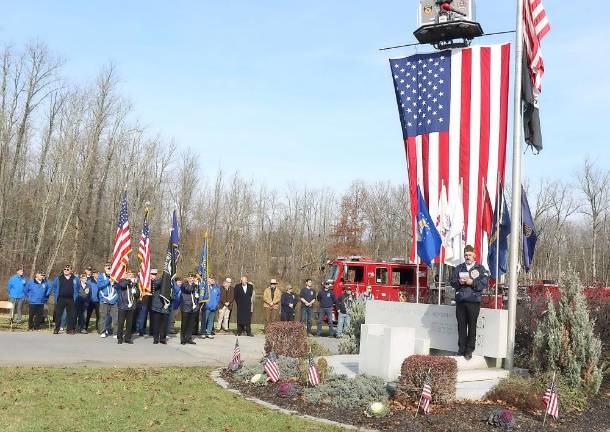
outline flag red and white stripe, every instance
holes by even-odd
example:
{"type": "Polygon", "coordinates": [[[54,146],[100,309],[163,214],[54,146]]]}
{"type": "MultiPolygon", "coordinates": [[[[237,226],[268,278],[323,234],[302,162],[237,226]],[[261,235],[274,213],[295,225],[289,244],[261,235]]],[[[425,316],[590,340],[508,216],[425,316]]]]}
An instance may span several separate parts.
{"type": "MultiPolygon", "coordinates": [[[[439,216],[439,202],[442,184],[446,184],[449,206],[460,198],[460,183],[462,187],[464,234],[465,243],[473,245],[478,256],[487,256],[487,244],[482,235],[482,212],[483,186],[487,187],[492,205],[496,202],[497,180],[503,181],[505,173],[507,134],[510,49],[510,44],[478,46],[429,54],[420,54],[401,59],[390,59],[393,72],[407,158],[411,209],[411,215],[417,215],[417,185],[421,186],[433,221],[439,216]],[[447,118],[443,118],[442,126],[436,128],[413,124],[413,113],[421,112],[419,120],[425,116],[427,107],[424,103],[431,93],[434,101],[440,98],[449,98],[447,118]],[[432,71],[427,78],[408,75],[407,64],[415,69],[422,62],[431,61],[429,70],[418,69],[425,74],[432,71]],[[419,97],[421,105],[409,107],[407,102],[409,91],[413,91],[413,98],[419,97]],[[449,66],[433,69],[436,64],[444,65],[448,57],[450,61],[449,66]],[[448,88],[449,95],[441,94],[437,88],[448,88]],[[446,73],[448,83],[436,77],[446,73]],[[413,79],[414,85],[409,89],[409,79],[413,79]]],[[[411,259],[415,259],[415,227],[413,227],[413,244],[411,250],[411,259]]],[[[431,114],[445,109],[437,104],[431,114]]],[[[433,120],[429,114],[426,119],[428,123],[433,120]]]]}
{"type": "Polygon", "coordinates": [[[542,77],[544,73],[544,63],[540,44],[542,40],[550,30],[550,24],[541,0],[525,0],[523,10],[523,26],[524,48],[528,59],[529,71],[533,86],[534,92],[534,98],[536,101],[542,89],[542,77]]]}
{"type": "Polygon", "coordinates": [[[239,364],[241,361],[241,353],[238,341],[238,339],[237,338],[235,344],[234,348],[233,353],[231,360],[231,363],[235,363],[239,364]]]}
{"type": "Polygon", "coordinates": [[[110,277],[116,281],[120,280],[124,274],[127,268],[131,251],[131,240],[130,229],[128,219],[127,195],[126,191],[123,196],[121,207],[119,213],[116,235],[115,236],[115,244],[112,259],[110,277]]]}
{"type": "Polygon", "coordinates": [[[547,388],[544,395],[542,399],[546,407],[546,413],[556,419],[558,418],[558,397],[555,384],[551,383],[547,388]]]}
{"type": "Polygon", "coordinates": [[[264,367],[264,371],[272,382],[277,382],[280,377],[280,372],[275,358],[275,354],[271,351],[265,362],[264,367]]]}
{"type": "Polygon", "coordinates": [[[143,227],[139,243],[138,252],[138,256],[140,260],[139,280],[140,286],[140,290],[142,294],[151,292],[151,265],[150,261],[151,257],[150,246],[150,232],[147,217],[145,214],[143,227]]]}
{"type": "Polygon", "coordinates": [[[310,356],[309,358],[308,377],[308,381],[310,385],[314,387],[318,385],[320,383],[319,376],[313,357],[310,356]]]}
{"type": "Polygon", "coordinates": [[[432,398],[432,393],[431,384],[429,378],[427,378],[423,386],[420,405],[422,409],[425,414],[428,414],[430,410],[430,405],[432,398]]]}

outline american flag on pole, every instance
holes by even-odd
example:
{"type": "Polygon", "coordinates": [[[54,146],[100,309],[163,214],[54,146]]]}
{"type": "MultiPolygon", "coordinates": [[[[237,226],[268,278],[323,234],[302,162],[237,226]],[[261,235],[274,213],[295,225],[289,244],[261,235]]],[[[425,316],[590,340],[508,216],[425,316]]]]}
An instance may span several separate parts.
{"type": "Polygon", "coordinates": [[[150,230],[147,218],[147,214],[145,213],[144,221],[138,249],[138,257],[140,261],[139,279],[140,283],[140,289],[142,293],[151,293],[151,266],[150,261],[151,257],[150,248],[150,230]]]}
{"type": "Polygon", "coordinates": [[[237,337],[236,340],[230,364],[231,363],[239,364],[241,361],[241,353],[237,337]]]}
{"type": "Polygon", "coordinates": [[[116,281],[120,280],[125,272],[129,261],[129,255],[131,252],[131,239],[128,218],[127,193],[125,191],[124,193],[118,219],[117,229],[115,237],[115,244],[112,259],[110,277],[116,281]]]}
{"type": "MultiPolygon", "coordinates": [[[[460,199],[460,182],[462,184],[465,242],[474,245],[478,256],[482,252],[487,253],[487,242],[483,240],[481,227],[483,190],[481,179],[485,179],[487,190],[493,192],[489,200],[495,204],[496,182],[504,179],[506,158],[510,49],[510,44],[479,46],[410,56],[390,60],[407,159],[411,210],[412,215],[417,215],[417,185],[421,186],[432,219],[436,220],[439,214],[439,199],[443,183],[447,188],[447,197],[450,204],[460,199]]],[[[414,259],[415,243],[411,249],[411,259],[414,259]]],[[[413,242],[417,241],[413,225],[413,242]]]]}
{"type": "Polygon", "coordinates": [[[525,0],[523,9],[524,31],[524,42],[525,52],[528,58],[528,71],[534,86],[534,92],[536,99],[542,89],[542,77],[544,73],[544,64],[540,44],[542,40],[550,30],[550,24],[541,0],[525,0]]]}
{"type": "Polygon", "coordinates": [[[308,380],[309,384],[313,387],[317,386],[320,383],[318,371],[317,371],[313,357],[310,354],[309,359],[308,376],[308,380]]]}
{"type": "Polygon", "coordinates": [[[424,382],[422,390],[420,405],[424,413],[424,414],[428,414],[430,410],[430,405],[432,398],[431,378],[430,373],[428,373],[424,382]]]}
{"type": "Polygon", "coordinates": [[[544,62],[540,45],[542,40],[550,30],[550,24],[541,0],[525,0],[522,13],[523,35],[523,42],[524,48],[522,61],[523,67],[521,80],[522,86],[523,122],[525,142],[536,150],[540,152],[543,148],[538,102],[542,87],[542,77],[544,73],[544,62]]]}
{"type": "Polygon", "coordinates": [[[547,387],[542,399],[546,407],[546,413],[556,419],[558,418],[558,397],[556,387],[554,382],[551,382],[547,387]]]}
{"type": "Polygon", "coordinates": [[[277,382],[280,377],[280,373],[279,368],[277,362],[275,353],[272,350],[267,357],[264,366],[264,371],[272,382],[277,382]]]}

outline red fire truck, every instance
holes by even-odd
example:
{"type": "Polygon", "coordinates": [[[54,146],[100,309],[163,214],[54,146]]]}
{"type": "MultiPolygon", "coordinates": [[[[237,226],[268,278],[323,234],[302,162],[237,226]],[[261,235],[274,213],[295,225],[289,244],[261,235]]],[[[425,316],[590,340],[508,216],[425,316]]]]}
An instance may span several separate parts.
{"type": "MultiPolygon", "coordinates": [[[[337,296],[341,295],[347,286],[351,287],[353,293],[359,294],[365,291],[366,285],[371,285],[374,298],[379,300],[394,301],[399,301],[399,293],[404,291],[407,301],[415,302],[416,294],[416,264],[411,264],[399,259],[394,259],[390,261],[375,261],[369,258],[356,256],[340,257],[328,263],[330,267],[327,274],[327,280],[333,280],[333,291],[337,296]]],[[[420,302],[425,302],[428,293],[427,268],[425,264],[420,264],[419,269],[420,302]]]]}

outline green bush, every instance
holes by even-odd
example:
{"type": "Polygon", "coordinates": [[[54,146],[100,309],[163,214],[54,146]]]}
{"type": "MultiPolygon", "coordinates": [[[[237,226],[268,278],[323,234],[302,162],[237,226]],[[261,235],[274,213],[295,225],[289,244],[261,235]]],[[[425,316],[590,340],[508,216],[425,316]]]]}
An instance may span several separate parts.
{"type": "Polygon", "coordinates": [[[280,372],[280,377],[283,379],[297,378],[300,376],[299,363],[299,359],[291,357],[279,356],[277,361],[280,372]]]}
{"type": "Polygon", "coordinates": [[[308,339],[308,353],[311,353],[312,357],[328,356],[332,354],[330,350],[315,340],[314,339],[310,339],[309,341],[308,339]]]}
{"type": "MultiPolygon", "coordinates": [[[[318,372],[319,378],[321,383],[324,383],[328,377],[332,375],[332,368],[328,364],[327,360],[323,357],[320,357],[316,362],[316,368],[318,372]]],[[[299,359],[299,379],[300,383],[304,386],[308,386],[308,374],[309,364],[308,359],[299,359]]]]}
{"type": "Polygon", "coordinates": [[[358,299],[354,301],[348,310],[349,323],[344,331],[344,335],[339,344],[339,352],[342,354],[358,354],[359,350],[361,331],[361,326],[365,321],[366,301],[358,299]]]}
{"type": "Polygon", "coordinates": [[[396,399],[405,405],[419,400],[425,379],[429,369],[432,381],[432,389],[433,403],[447,404],[455,401],[455,394],[457,378],[457,363],[455,359],[449,357],[439,356],[415,355],[406,358],[402,365],[396,393],[396,399]]]}
{"type": "Polygon", "coordinates": [[[358,375],[352,379],[344,375],[332,375],[327,378],[326,382],[316,387],[304,389],[304,397],[309,403],[316,404],[327,404],[334,408],[343,409],[365,409],[373,402],[380,402],[385,403],[387,400],[387,395],[385,382],[380,378],[364,375],[358,375]]]}
{"type": "MultiPolygon", "coordinates": [[[[544,409],[542,398],[547,386],[552,381],[552,374],[545,374],[533,377],[524,377],[516,375],[510,375],[499,382],[484,398],[491,401],[501,401],[523,410],[532,412],[544,409]]],[[[587,397],[584,391],[581,389],[571,387],[562,377],[556,377],[555,381],[557,388],[561,410],[563,412],[581,411],[586,408],[587,402],[587,397]]]]}
{"type": "Polygon", "coordinates": [[[297,358],[305,356],[308,351],[307,336],[305,326],[297,322],[280,322],[269,323],[265,328],[265,353],[269,353],[272,349],[278,355],[289,357],[297,358]]]}
{"type": "Polygon", "coordinates": [[[248,381],[255,375],[263,372],[263,369],[261,365],[257,365],[253,366],[244,366],[233,374],[236,379],[242,381],[248,381]]]}
{"type": "Polygon", "coordinates": [[[595,334],[594,323],[590,318],[586,299],[582,293],[580,281],[574,271],[568,271],[562,275],[560,282],[560,297],[556,308],[551,298],[548,302],[548,311],[539,325],[534,336],[532,367],[537,372],[548,372],[557,371],[567,383],[576,389],[582,389],[588,395],[594,395],[598,393],[603,377],[601,341],[595,334]]]}

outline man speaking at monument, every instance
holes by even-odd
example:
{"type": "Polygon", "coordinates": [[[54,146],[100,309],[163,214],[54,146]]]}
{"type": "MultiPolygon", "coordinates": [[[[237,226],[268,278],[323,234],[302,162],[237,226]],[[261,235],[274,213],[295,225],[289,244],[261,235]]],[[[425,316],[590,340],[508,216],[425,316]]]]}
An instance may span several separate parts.
{"type": "Polygon", "coordinates": [[[466,245],[464,249],[465,262],[458,265],[450,278],[450,285],[455,288],[456,314],[458,326],[458,353],[463,356],[469,361],[472,357],[472,352],[475,350],[477,321],[480,309],[481,296],[483,291],[488,285],[488,272],[482,265],[476,262],[476,255],[474,249],[471,245],[466,245]]]}

